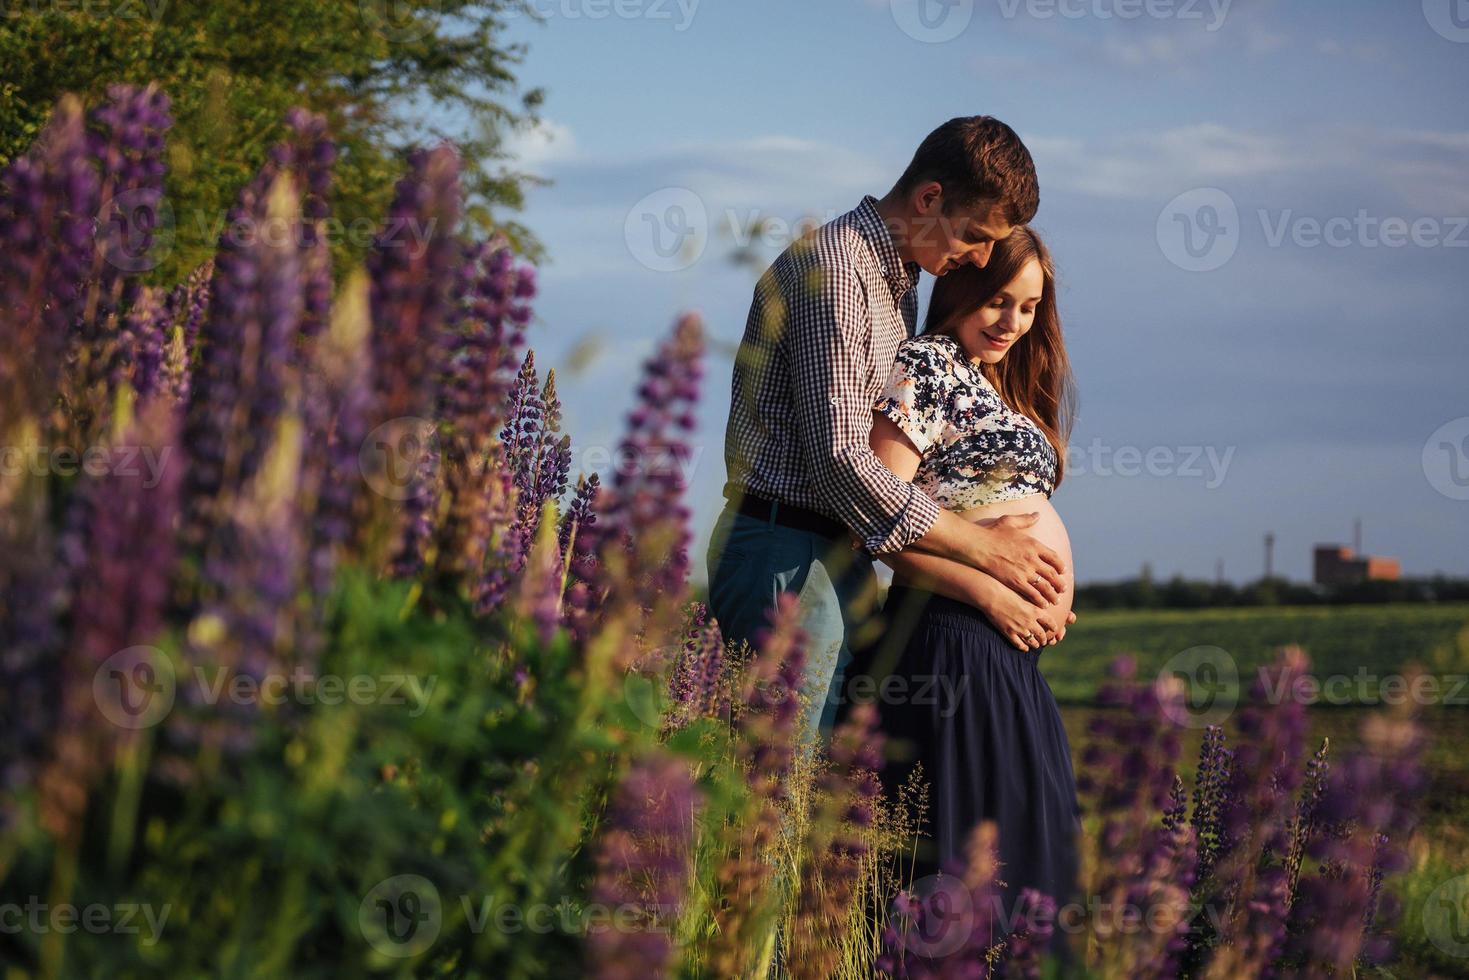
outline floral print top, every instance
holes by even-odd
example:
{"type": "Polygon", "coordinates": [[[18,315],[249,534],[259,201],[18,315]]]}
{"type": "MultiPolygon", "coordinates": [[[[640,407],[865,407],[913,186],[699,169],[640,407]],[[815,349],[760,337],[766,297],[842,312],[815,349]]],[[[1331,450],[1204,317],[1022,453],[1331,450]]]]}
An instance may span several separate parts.
{"type": "Polygon", "coordinates": [[[958,339],[944,335],[926,334],[903,341],[876,409],[894,422],[910,439],[923,458],[912,482],[946,509],[960,512],[980,505],[1041,493],[1049,497],[1055,488],[1056,452],[1040,427],[1029,417],[1010,408],[977,366],[972,366],[958,339]]]}

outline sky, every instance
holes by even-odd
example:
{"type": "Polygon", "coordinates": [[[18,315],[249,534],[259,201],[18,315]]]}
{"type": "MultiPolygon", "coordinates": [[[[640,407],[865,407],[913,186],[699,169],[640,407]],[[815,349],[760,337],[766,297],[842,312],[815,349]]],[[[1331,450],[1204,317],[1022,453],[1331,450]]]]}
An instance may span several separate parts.
{"type": "Polygon", "coordinates": [[[1035,157],[1042,199],[1036,222],[1058,262],[1063,331],[1080,395],[1066,478],[1051,498],[1070,532],[1078,583],[1175,574],[1245,583],[1263,574],[1263,535],[1274,533],[1274,572],[1306,582],[1315,543],[1351,544],[1353,519],[1362,519],[1364,552],[1400,558],[1405,576],[1469,572],[1469,0],[757,0],[529,0],[539,18],[516,17],[510,37],[528,45],[520,80],[547,89],[541,124],[511,140],[519,167],[548,179],[519,216],[547,249],[531,342],[539,368],[555,367],[578,469],[607,471],[643,363],[683,311],[702,315],[711,346],[689,473],[695,579],[702,582],[708,530],[720,506],[732,352],[742,334],[756,276],[809,221],[825,221],[890,188],[927,132],[954,115],[992,114],[1014,126],[1035,157]],[[767,222],[763,240],[747,233],[752,218],[767,222]]]}

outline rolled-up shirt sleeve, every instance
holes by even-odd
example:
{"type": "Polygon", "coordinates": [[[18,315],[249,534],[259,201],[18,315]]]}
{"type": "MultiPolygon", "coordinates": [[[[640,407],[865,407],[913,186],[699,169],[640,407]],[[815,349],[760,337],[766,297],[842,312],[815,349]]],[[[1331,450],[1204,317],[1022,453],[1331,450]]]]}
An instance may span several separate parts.
{"type": "Polygon", "coordinates": [[[873,402],[868,389],[875,367],[871,362],[869,317],[865,291],[854,268],[825,263],[811,268],[805,282],[785,292],[789,308],[783,352],[789,358],[797,425],[817,491],[830,513],[851,528],[869,552],[876,554],[901,550],[926,535],[939,517],[939,506],[916,486],[895,476],[870,448],[873,402]]]}

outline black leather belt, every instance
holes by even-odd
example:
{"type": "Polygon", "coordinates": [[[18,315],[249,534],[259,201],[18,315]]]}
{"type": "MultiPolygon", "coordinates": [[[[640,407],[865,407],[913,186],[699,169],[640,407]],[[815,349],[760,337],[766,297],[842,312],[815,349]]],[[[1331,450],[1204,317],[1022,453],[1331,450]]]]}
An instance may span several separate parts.
{"type": "Polygon", "coordinates": [[[783,526],[815,533],[827,538],[849,539],[851,535],[847,527],[840,522],[817,512],[789,504],[777,503],[744,491],[736,505],[732,501],[730,506],[738,513],[764,521],[771,521],[774,510],[773,522],[783,526]]]}

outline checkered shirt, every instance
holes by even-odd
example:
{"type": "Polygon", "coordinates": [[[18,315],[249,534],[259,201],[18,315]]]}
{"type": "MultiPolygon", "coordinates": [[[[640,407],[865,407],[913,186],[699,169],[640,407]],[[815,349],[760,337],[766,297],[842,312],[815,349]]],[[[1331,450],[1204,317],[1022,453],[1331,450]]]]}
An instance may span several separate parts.
{"type": "Polygon", "coordinates": [[[850,527],[872,554],[897,551],[926,534],[937,519],[940,508],[930,497],[886,468],[869,448],[873,412],[901,341],[916,332],[918,265],[904,262],[870,194],[858,206],[785,249],[758,282],[733,371],[732,400],[726,435],[727,497],[743,492],[825,513],[850,527]]]}

